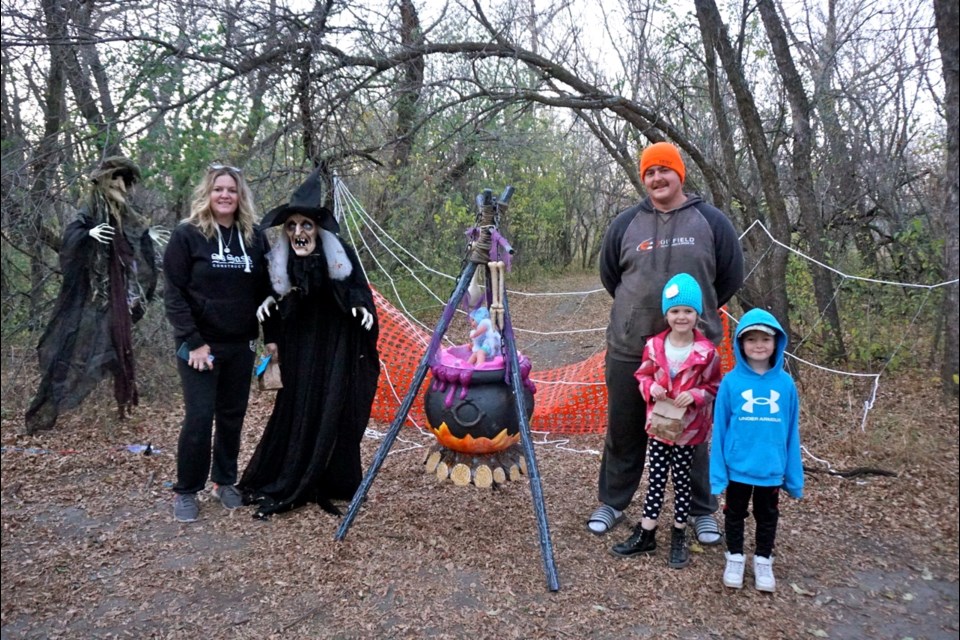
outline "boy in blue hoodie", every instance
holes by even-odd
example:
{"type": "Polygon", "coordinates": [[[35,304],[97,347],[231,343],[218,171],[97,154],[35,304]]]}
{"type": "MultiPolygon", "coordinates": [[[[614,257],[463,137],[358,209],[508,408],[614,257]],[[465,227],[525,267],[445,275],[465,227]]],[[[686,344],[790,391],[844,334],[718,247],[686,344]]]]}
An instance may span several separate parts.
{"type": "Polygon", "coordinates": [[[738,324],[735,342],[736,367],[723,378],[715,402],[713,436],[710,464],[711,492],[717,495],[726,490],[724,511],[727,552],[723,582],[726,587],[742,588],[745,563],[743,552],[744,524],[752,497],[754,517],[756,521],[754,571],[756,589],[773,593],[775,589],[772,561],[779,512],[778,505],[780,487],[784,488],[790,497],[802,499],[804,481],[799,435],[799,400],[794,380],[783,368],[787,336],[774,316],[762,309],[753,309],[745,314],[738,324]]]}

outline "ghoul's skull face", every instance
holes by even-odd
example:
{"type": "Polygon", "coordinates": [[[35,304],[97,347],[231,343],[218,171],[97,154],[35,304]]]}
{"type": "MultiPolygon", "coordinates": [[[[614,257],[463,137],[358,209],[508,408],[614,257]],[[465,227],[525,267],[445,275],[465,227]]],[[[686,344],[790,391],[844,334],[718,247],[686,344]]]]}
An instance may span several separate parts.
{"type": "Polygon", "coordinates": [[[297,256],[303,257],[312,254],[316,248],[318,231],[316,223],[311,219],[300,214],[291,214],[283,226],[291,247],[297,256]]]}
{"type": "Polygon", "coordinates": [[[110,178],[106,179],[105,189],[109,198],[121,204],[125,203],[125,198],[127,191],[127,184],[123,175],[116,171],[110,178]]]}

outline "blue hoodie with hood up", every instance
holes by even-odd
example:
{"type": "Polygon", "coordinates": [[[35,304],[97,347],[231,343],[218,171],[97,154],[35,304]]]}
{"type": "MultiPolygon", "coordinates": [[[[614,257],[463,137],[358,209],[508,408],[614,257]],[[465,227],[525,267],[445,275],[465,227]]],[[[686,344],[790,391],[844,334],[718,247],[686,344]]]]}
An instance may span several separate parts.
{"type": "Polygon", "coordinates": [[[804,477],[800,450],[799,427],[799,399],[794,380],[783,368],[787,337],[780,324],[772,314],[762,309],[753,309],[746,313],[738,324],[734,347],[736,366],[723,378],[715,400],[713,438],[710,462],[710,481],[712,494],[721,494],[731,481],[757,486],[783,487],[791,497],[800,499],[803,495],[804,477]],[[746,328],[759,323],[775,330],[774,365],[766,372],[760,375],[752,369],[742,351],[741,336],[746,328]]]}

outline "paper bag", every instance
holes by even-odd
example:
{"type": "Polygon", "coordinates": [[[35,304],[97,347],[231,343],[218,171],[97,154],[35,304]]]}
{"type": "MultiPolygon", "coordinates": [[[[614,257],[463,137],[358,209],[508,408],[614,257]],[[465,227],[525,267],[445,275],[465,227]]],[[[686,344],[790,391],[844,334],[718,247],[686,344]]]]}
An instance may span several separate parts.
{"type": "Polygon", "coordinates": [[[670,400],[661,400],[656,402],[652,410],[648,430],[648,434],[657,438],[671,443],[675,442],[683,431],[682,419],[687,409],[675,407],[670,400]]]}
{"type": "Polygon", "coordinates": [[[277,362],[271,360],[266,366],[264,370],[258,376],[258,388],[262,391],[268,391],[277,390],[283,387],[281,376],[280,368],[277,362]]]}

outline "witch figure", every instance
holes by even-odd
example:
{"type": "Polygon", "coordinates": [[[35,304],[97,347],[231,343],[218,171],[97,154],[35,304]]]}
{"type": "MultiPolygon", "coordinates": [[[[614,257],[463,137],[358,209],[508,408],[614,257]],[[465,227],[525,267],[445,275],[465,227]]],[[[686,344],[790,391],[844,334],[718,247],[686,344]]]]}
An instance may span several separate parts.
{"type": "Polygon", "coordinates": [[[263,228],[282,225],[287,242],[277,242],[267,257],[275,296],[268,297],[258,311],[258,317],[277,338],[282,387],[277,393],[273,411],[259,443],[238,485],[247,502],[258,506],[255,517],[263,518],[313,502],[334,515],[341,513],[330,501],[351,499],[362,479],[360,444],[369,419],[380,370],[377,343],[378,331],[372,294],[354,249],[338,237],[339,226],[330,210],[323,206],[325,190],[319,170],[315,170],[287,203],[268,212],[260,223],[263,228]]]}
{"type": "Polygon", "coordinates": [[[143,316],[146,302],[152,298],[158,278],[154,242],[162,246],[169,237],[169,232],[159,227],[153,229],[128,203],[128,190],[141,179],[139,167],[126,157],[114,156],[103,160],[91,174],[88,200],[64,231],[59,256],[63,281],[52,316],[38,345],[39,362],[42,378],[25,416],[26,433],[53,428],[61,412],[76,408],[105,377],[112,376],[115,398],[121,419],[138,401],[132,342],[132,325],[143,316]]]}

